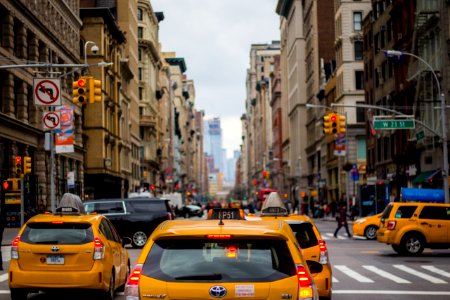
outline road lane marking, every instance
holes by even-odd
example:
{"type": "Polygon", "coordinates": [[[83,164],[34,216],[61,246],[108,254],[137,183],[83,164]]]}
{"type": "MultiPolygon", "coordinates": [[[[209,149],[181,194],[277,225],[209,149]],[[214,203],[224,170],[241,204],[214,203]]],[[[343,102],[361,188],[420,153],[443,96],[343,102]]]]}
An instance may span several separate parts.
{"type": "Polygon", "coordinates": [[[439,284],[447,284],[447,282],[443,280],[429,275],[418,271],[408,267],[404,265],[393,265],[393,267],[413,275],[419,277],[432,283],[439,284]]]}
{"type": "Polygon", "coordinates": [[[333,275],[332,280],[333,283],[337,283],[340,281],[335,277],[333,275]]]}
{"type": "Polygon", "coordinates": [[[401,283],[410,284],[411,282],[409,281],[392,274],[385,271],[374,266],[366,265],[361,266],[366,269],[375,273],[380,276],[391,280],[397,283],[401,283]]]}
{"type": "Polygon", "coordinates": [[[443,270],[442,270],[430,265],[422,265],[421,267],[431,272],[436,273],[440,275],[445,277],[450,278],[450,273],[443,270]]]}
{"type": "Polygon", "coordinates": [[[348,276],[360,282],[371,283],[375,282],[374,281],[360,274],[355,271],[351,270],[351,269],[344,265],[335,265],[334,267],[348,276]]]}
{"type": "Polygon", "coordinates": [[[374,294],[401,295],[428,295],[432,296],[443,295],[450,295],[450,291],[412,291],[390,290],[339,290],[333,289],[333,294],[374,294]]]}
{"type": "Polygon", "coordinates": [[[3,273],[5,274],[1,274],[0,277],[0,282],[2,282],[8,280],[8,273],[3,273]]]}

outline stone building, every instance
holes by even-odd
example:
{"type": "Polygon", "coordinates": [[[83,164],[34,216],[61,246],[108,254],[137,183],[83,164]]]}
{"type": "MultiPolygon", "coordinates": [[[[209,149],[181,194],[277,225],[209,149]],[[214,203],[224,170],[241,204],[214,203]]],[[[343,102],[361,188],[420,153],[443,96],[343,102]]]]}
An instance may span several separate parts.
{"type": "MultiPolygon", "coordinates": [[[[79,11],[78,1],[53,1],[1,0],[0,5],[0,54],[1,58],[0,83],[0,175],[1,181],[21,176],[16,173],[16,157],[20,157],[23,163],[23,157],[28,156],[32,158],[32,172],[24,177],[25,191],[25,199],[24,203],[26,214],[36,211],[38,207],[44,209],[56,204],[61,195],[69,190],[67,178],[68,172],[73,172],[74,176],[69,189],[78,194],[83,194],[83,177],[84,147],[82,137],[82,111],[80,107],[73,107],[73,135],[74,153],[56,153],[51,160],[48,144],[50,134],[46,134],[43,125],[43,115],[54,108],[47,106],[40,106],[35,104],[35,93],[41,93],[33,88],[33,78],[61,78],[61,86],[52,88],[52,93],[60,92],[62,106],[72,105],[72,96],[73,68],[55,65],[79,64],[81,56],[79,34],[82,23],[78,15],[79,11]],[[49,64],[45,67],[32,67],[37,64],[49,64]],[[30,65],[28,67],[10,67],[14,65],[30,65]],[[51,177],[52,163],[55,176],[51,177]]],[[[7,216],[7,226],[20,226],[18,215],[21,201],[7,201],[6,205],[3,191],[2,210],[7,216]]]]}

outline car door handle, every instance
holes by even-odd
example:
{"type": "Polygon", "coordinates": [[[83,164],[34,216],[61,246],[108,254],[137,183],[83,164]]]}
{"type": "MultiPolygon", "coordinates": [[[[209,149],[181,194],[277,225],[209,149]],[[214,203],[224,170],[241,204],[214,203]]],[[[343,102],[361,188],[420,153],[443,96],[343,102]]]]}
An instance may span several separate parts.
{"type": "Polygon", "coordinates": [[[422,222],[422,223],[419,224],[421,225],[428,225],[430,224],[426,222],[422,222]]]}

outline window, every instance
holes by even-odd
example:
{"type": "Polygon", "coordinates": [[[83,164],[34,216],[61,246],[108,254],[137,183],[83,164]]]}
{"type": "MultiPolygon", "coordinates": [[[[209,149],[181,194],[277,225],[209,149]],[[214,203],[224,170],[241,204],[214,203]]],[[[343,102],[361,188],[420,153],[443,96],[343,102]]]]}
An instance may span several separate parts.
{"type": "Polygon", "coordinates": [[[48,244],[52,245],[59,244],[70,244],[74,245],[79,244],[85,244],[93,241],[94,239],[91,225],[86,223],[68,223],[56,224],[47,222],[45,223],[32,223],[28,224],[21,236],[21,241],[31,244],[48,244]]]}
{"type": "Polygon", "coordinates": [[[143,79],[143,74],[142,76],[143,72],[142,74],[142,68],[138,68],[138,77],[139,81],[142,81],[143,79]]]}
{"type": "Polygon", "coordinates": [[[354,31],[361,31],[362,29],[362,12],[355,12],[354,11],[353,16],[354,31]]]}
{"type": "Polygon", "coordinates": [[[143,37],[143,27],[138,27],[138,38],[142,39],[143,37]]]}
{"type": "Polygon", "coordinates": [[[438,206],[425,206],[420,214],[419,218],[422,219],[426,219],[445,220],[449,220],[450,222],[450,207],[438,206]]]}
{"type": "Polygon", "coordinates": [[[142,9],[138,8],[137,15],[138,20],[141,21],[143,20],[143,13],[142,9]]]}
{"type": "Polygon", "coordinates": [[[316,236],[313,230],[312,224],[310,223],[301,223],[297,224],[291,223],[289,225],[294,233],[299,244],[302,249],[306,249],[318,245],[318,241],[316,236]]]}
{"type": "Polygon", "coordinates": [[[355,60],[363,60],[363,42],[361,41],[355,41],[354,46],[354,50],[355,60]]]}
{"type": "Polygon", "coordinates": [[[362,71],[355,71],[355,86],[356,90],[363,90],[364,88],[364,72],[362,71]]]}
{"type": "MultiPolygon", "coordinates": [[[[358,123],[362,123],[365,122],[365,109],[362,107],[357,107],[356,110],[356,115],[357,121],[358,123]]],[[[362,105],[366,103],[364,102],[359,102],[355,103],[358,105],[358,104],[362,105]]]]}
{"type": "Polygon", "coordinates": [[[138,50],[138,60],[141,61],[142,61],[142,50],[140,47],[138,50]]]}
{"type": "MultiPolygon", "coordinates": [[[[417,207],[418,206],[399,206],[399,207],[395,214],[395,218],[407,218],[407,219],[411,218],[417,207]]],[[[383,215],[384,217],[384,214],[383,215]]]]}

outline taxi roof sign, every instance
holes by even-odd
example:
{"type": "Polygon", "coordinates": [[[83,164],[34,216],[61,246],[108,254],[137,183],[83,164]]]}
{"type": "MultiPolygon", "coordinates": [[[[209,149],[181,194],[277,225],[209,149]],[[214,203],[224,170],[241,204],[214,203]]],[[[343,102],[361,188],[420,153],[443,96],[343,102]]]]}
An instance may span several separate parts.
{"type": "Polygon", "coordinates": [[[288,212],[283,202],[277,192],[271,192],[264,202],[262,207],[261,210],[261,216],[287,216],[288,212]]]}

